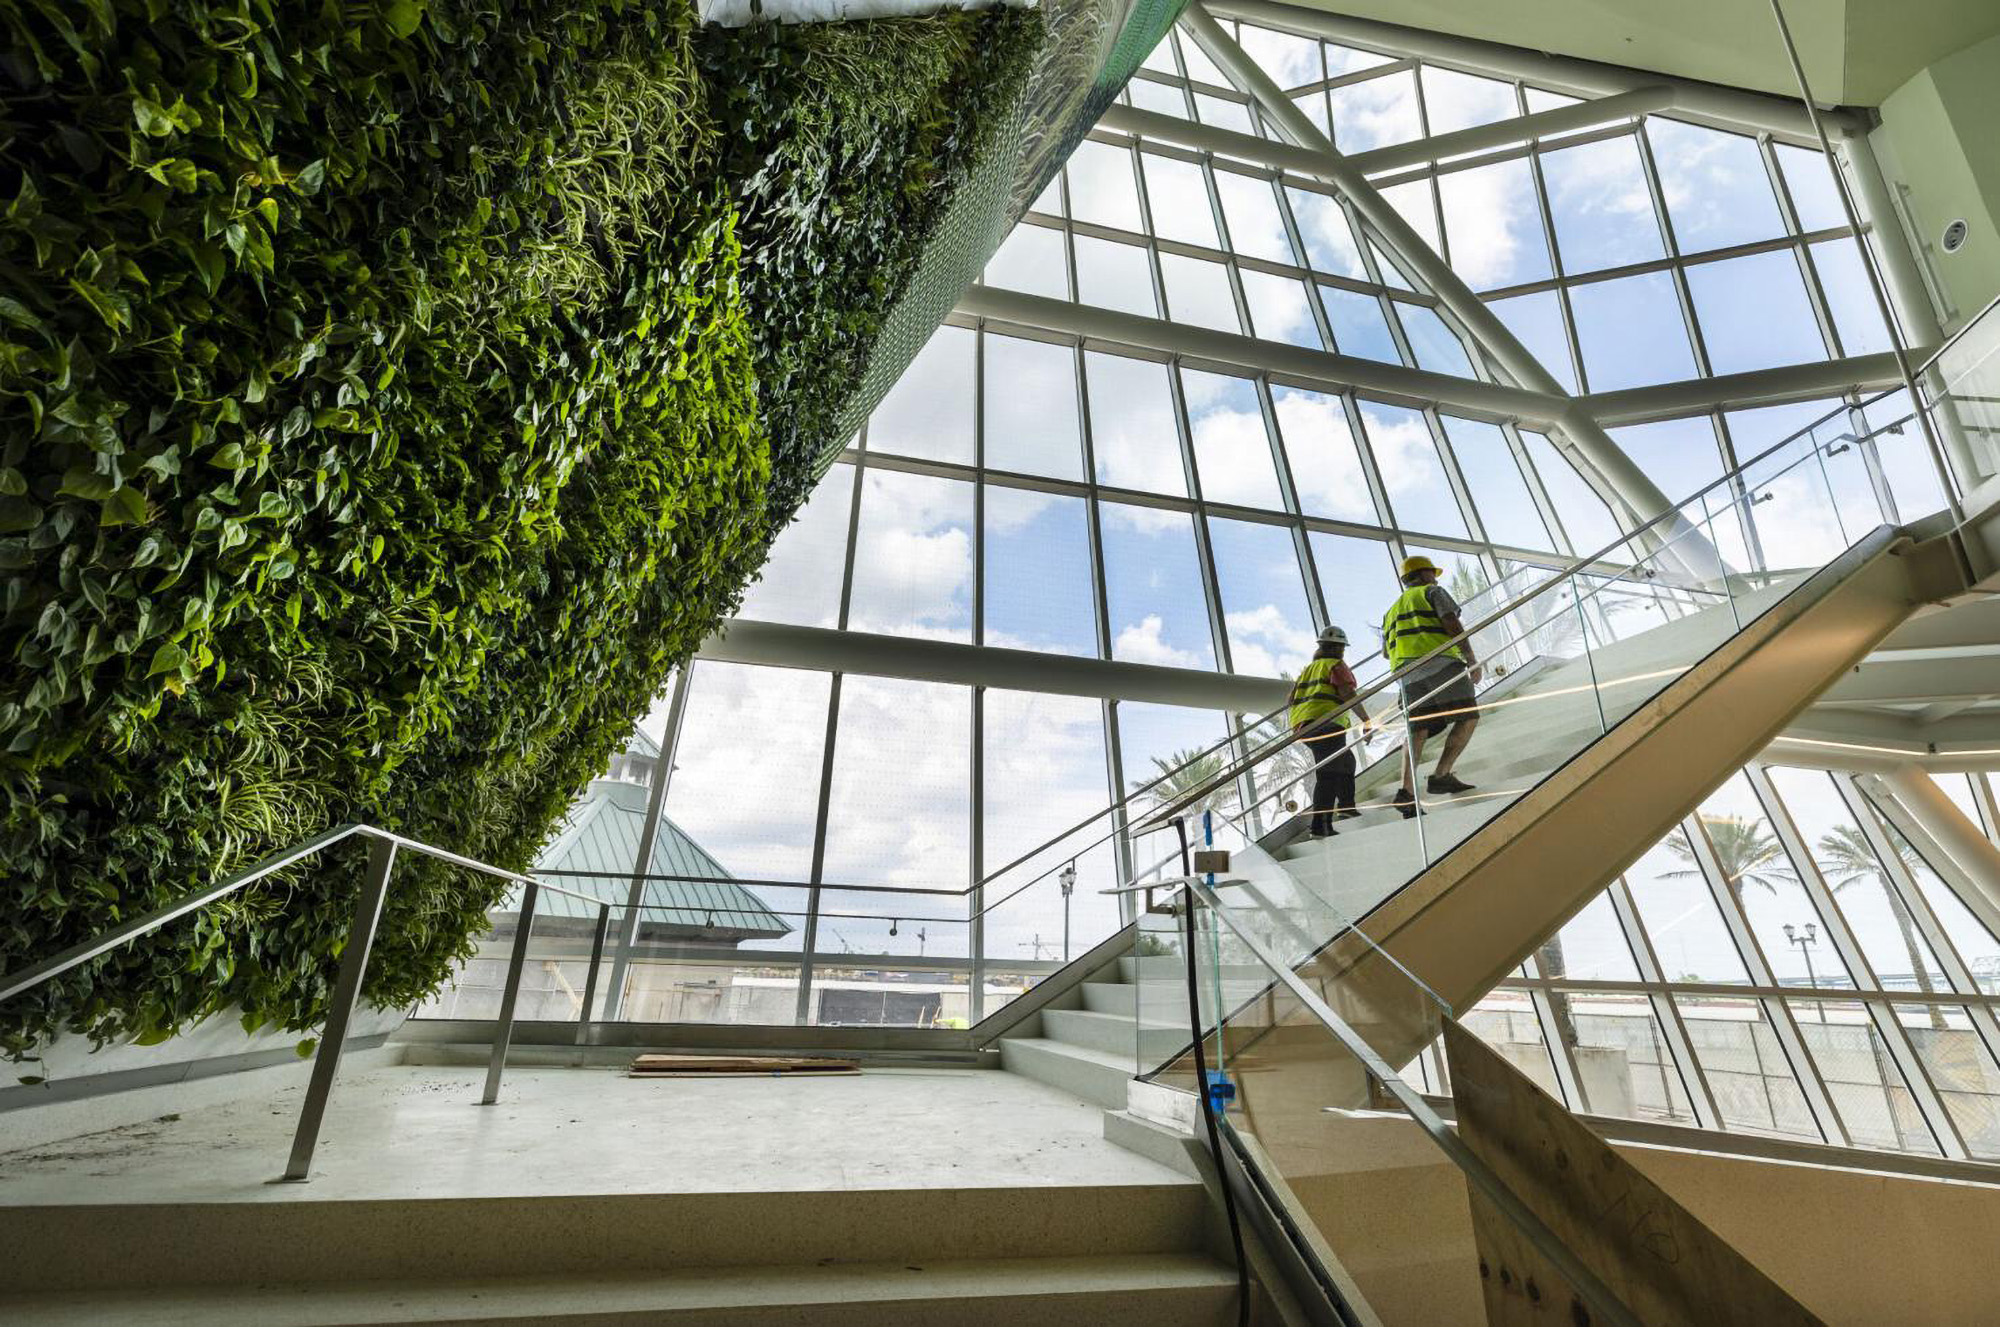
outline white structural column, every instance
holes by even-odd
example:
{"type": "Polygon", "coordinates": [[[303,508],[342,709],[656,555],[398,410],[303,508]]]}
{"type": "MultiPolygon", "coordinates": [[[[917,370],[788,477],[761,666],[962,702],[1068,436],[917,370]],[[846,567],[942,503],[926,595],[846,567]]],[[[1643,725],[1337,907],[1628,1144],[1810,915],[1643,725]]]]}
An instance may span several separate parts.
{"type": "MultiPolygon", "coordinates": [[[[1255,102],[1259,110],[1288,137],[1316,157],[1313,173],[1339,190],[1392,251],[1421,279],[1479,344],[1517,384],[1541,395],[1571,399],[1565,389],[1379,192],[1216,22],[1197,0],[1183,14],[1181,23],[1232,83],[1255,102]]],[[[1581,406],[1573,403],[1559,425],[1566,438],[1640,520],[1671,510],[1672,503],[1581,406]]]]}
{"type": "Polygon", "coordinates": [[[1981,890],[1996,909],[2000,909],[2000,851],[1917,764],[1902,764],[1882,775],[1883,781],[1908,813],[1951,857],[1974,886],[1981,890]]]}

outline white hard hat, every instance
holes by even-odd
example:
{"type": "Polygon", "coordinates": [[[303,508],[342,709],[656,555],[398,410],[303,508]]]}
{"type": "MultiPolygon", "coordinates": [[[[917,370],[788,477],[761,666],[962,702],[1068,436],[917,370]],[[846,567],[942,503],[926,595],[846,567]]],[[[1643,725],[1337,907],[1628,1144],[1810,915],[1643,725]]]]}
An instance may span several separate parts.
{"type": "Polygon", "coordinates": [[[1330,625],[1318,633],[1318,641],[1323,644],[1337,644],[1344,645],[1349,643],[1349,638],[1343,629],[1336,625],[1330,625]]]}

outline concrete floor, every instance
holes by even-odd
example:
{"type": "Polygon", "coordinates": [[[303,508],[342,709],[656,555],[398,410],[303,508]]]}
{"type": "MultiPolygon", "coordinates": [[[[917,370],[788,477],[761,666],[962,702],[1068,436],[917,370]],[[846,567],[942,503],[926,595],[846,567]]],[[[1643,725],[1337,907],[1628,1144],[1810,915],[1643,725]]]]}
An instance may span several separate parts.
{"type": "Polygon", "coordinates": [[[343,1074],[333,1093],[310,1184],[271,1184],[287,1156],[303,1089],[295,1087],[0,1155],[0,1205],[356,1199],[1164,1184],[1189,1183],[1182,1175],[1103,1140],[1101,1109],[1021,1076],[989,1070],[872,1070],[851,1076],[634,1079],[609,1068],[510,1068],[497,1106],[476,1105],[484,1072],[476,1068],[388,1065],[343,1074]]]}

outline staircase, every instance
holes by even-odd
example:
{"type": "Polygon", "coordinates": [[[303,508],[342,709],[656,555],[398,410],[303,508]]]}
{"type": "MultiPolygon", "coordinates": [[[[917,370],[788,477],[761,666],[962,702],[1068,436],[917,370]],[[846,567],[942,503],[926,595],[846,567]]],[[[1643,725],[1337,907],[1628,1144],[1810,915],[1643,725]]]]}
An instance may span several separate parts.
{"type": "MultiPolygon", "coordinates": [[[[1170,1059],[1191,1043],[1183,959],[1176,953],[1120,957],[1081,983],[1078,989],[999,1042],[1003,1068],[1063,1090],[1112,1112],[1127,1107],[1128,1086],[1142,1058],[1148,1067],[1170,1059]]],[[[1230,1005],[1255,996],[1266,984],[1255,966],[1240,965],[1223,969],[1221,998],[1230,1005]]],[[[1214,995],[1204,992],[1204,1007],[1209,1007],[1214,995]]]]}

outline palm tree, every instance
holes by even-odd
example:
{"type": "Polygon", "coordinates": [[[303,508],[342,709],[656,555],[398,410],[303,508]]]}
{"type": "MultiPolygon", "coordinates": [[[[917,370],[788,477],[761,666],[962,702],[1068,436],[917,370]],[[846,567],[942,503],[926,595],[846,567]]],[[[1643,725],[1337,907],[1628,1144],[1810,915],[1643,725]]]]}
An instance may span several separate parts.
{"type": "MultiPolygon", "coordinates": [[[[1133,792],[1158,807],[1177,802],[1216,778],[1225,768],[1225,750],[1204,753],[1197,749],[1182,749],[1164,757],[1152,758],[1158,782],[1143,779],[1133,781],[1133,792]]],[[[1236,786],[1231,780],[1211,789],[1185,809],[1191,812],[1210,810],[1227,813],[1236,803],[1236,786]]]]}
{"type": "MultiPolygon", "coordinates": [[[[1700,816],[1726,883],[1739,898],[1745,889],[1755,887],[1774,894],[1779,883],[1796,880],[1782,847],[1768,827],[1742,816],[1700,816]]],[[[1670,853],[1688,864],[1686,869],[1662,873],[1668,878],[1700,875],[1694,851],[1685,835],[1674,835],[1664,842],[1670,853]]]]}
{"type": "MultiPolygon", "coordinates": [[[[1911,916],[1887,877],[1864,832],[1857,826],[1849,824],[1838,826],[1820,837],[1815,848],[1831,889],[1836,894],[1859,881],[1871,879],[1881,883],[1904,943],[1912,971],[1920,989],[1928,994],[1935,991],[1911,916]]],[[[1916,855],[1907,843],[1898,840],[1894,846],[1907,867],[1917,864],[1916,855]]],[[[1928,1008],[1932,1026],[1939,1030],[1948,1026],[1941,1009],[1934,1005],[1928,1008]]]]}

